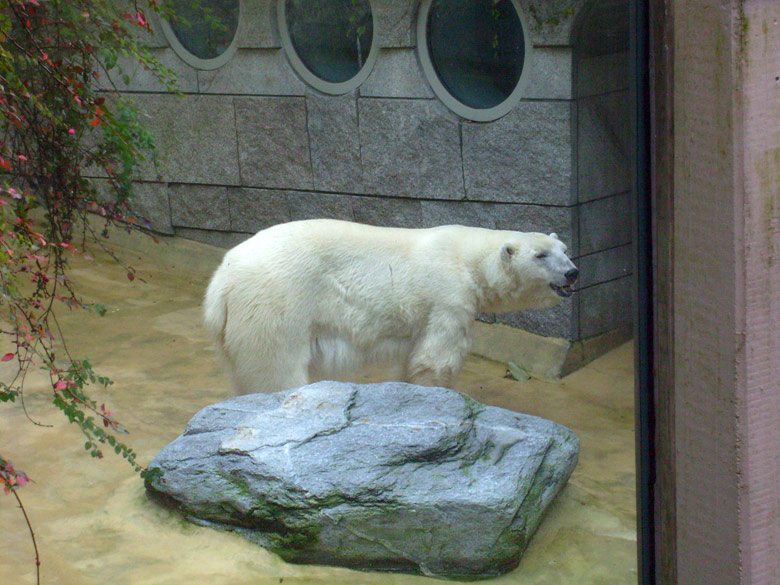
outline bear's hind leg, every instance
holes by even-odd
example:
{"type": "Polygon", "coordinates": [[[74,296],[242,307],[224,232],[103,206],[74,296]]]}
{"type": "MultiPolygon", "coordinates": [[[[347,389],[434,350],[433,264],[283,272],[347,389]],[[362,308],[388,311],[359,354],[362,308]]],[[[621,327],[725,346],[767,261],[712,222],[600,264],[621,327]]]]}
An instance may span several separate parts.
{"type": "Polygon", "coordinates": [[[273,352],[250,347],[245,347],[229,357],[233,365],[231,369],[234,391],[238,394],[263,393],[270,393],[304,386],[309,383],[308,366],[310,357],[305,348],[295,351],[288,348],[280,347],[273,352]]]}

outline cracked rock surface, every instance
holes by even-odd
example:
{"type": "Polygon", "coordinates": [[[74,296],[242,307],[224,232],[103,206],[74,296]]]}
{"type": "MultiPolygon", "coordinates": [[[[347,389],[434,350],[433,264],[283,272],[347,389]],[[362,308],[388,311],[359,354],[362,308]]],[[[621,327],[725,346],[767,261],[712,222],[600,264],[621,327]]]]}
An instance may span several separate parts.
{"type": "Polygon", "coordinates": [[[162,468],[164,476],[146,485],[151,496],[182,511],[190,520],[240,532],[290,562],[325,564],[372,570],[401,571],[450,578],[484,578],[499,575],[516,567],[546,508],[571,475],[577,461],[580,443],[572,431],[551,421],[481,404],[453,390],[392,382],[364,385],[336,382],[323,382],[279,393],[240,396],[202,409],[189,423],[183,435],[162,449],[149,466],[162,468]]]}

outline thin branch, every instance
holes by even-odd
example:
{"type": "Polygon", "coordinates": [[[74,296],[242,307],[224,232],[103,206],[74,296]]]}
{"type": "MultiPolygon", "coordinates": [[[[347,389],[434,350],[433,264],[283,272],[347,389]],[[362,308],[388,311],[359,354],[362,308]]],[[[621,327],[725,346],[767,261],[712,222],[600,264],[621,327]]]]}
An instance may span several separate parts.
{"type": "Polygon", "coordinates": [[[35,535],[31,522],[19,496],[16,489],[10,489],[16,499],[19,506],[22,512],[28,528],[33,546],[35,555],[36,573],[36,581],[37,585],[40,585],[40,566],[41,564],[39,552],[35,535]]]}
{"type": "Polygon", "coordinates": [[[65,335],[64,334],[54,311],[52,309],[49,314],[53,319],[59,335],[59,339],[67,356],[70,362],[73,362],[74,360],[68,348],[65,335]]]}
{"type": "Polygon", "coordinates": [[[18,387],[19,389],[18,395],[19,395],[23,411],[26,417],[33,425],[45,428],[53,428],[53,425],[41,423],[33,419],[29,413],[26,405],[24,393],[24,387],[26,376],[30,368],[25,367],[22,371],[22,379],[18,387]]]}
{"type": "MultiPolygon", "coordinates": [[[[101,247],[104,253],[108,254],[111,259],[125,270],[129,272],[135,272],[129,265],[125,264],[105,243],[104,238],[99,237],[92,226],[85,222],[84,224],[85,232],[89,232],[95,243],[101,247]]],[[[124,221],[125,225],[129,225],[131,229],[135,229],[145,234],[147,230],[137,225],[128,224],[124,221]]],[[[115,219],[114,219],[107,223],[119,224],[121,222],[115,219]]],[[[136,276],[140,282],[146,282],[144,279],[136,276]]]]}

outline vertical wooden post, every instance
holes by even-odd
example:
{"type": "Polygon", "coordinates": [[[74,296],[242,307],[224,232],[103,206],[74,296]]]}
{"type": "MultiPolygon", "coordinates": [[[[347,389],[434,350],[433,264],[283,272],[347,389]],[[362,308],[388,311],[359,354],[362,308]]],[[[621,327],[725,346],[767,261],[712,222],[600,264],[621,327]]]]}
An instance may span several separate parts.
{"type": "Polygon", "coordinates": [[[655,162],[654,203],[656,250],[656,374],[659,433],[658,468],[661,582],[684,585],[777,585],[780,581],[780,344],[780,25],[780,2],[769,0],[652,0],[656,15],[664,18],[653,25],[655,162]]]}
{"type": "Polygon", "coordinates": [[[673,88],[674,76],[674,17],[672,0],[651,0],[649,4],[649,41],[651,141],[651,184],[653,224],[653,270],[654,320],[655,454],[656,462],[655,477],[656,579],[659,584],[676,584],[676,527],[674,419],[674,364],[673,279],[674,110],[673,88]]]}

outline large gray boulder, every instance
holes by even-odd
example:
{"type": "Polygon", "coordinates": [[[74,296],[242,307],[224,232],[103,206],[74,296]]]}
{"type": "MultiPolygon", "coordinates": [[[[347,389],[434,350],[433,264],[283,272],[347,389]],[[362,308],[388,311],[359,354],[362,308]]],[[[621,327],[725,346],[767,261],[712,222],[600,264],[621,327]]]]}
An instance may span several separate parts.
{"type": "Polygon", "coordinates": [[[241,396],[204,408],[190,421],[184,433],[159,453],[149,467],[160,467],[165,475],[146,484],[154,498],[180,509],[189,519],[240,532],[291,562],[326,564],[373,570],[400,571],[450,578],[479,578],[496,576],[516,567],[543,514],[576,465],[580,442],[572,431],[550,421],[484,405],[452,390],[395,383],[364,385],[324,382],[280,393],[241,396]]]}

